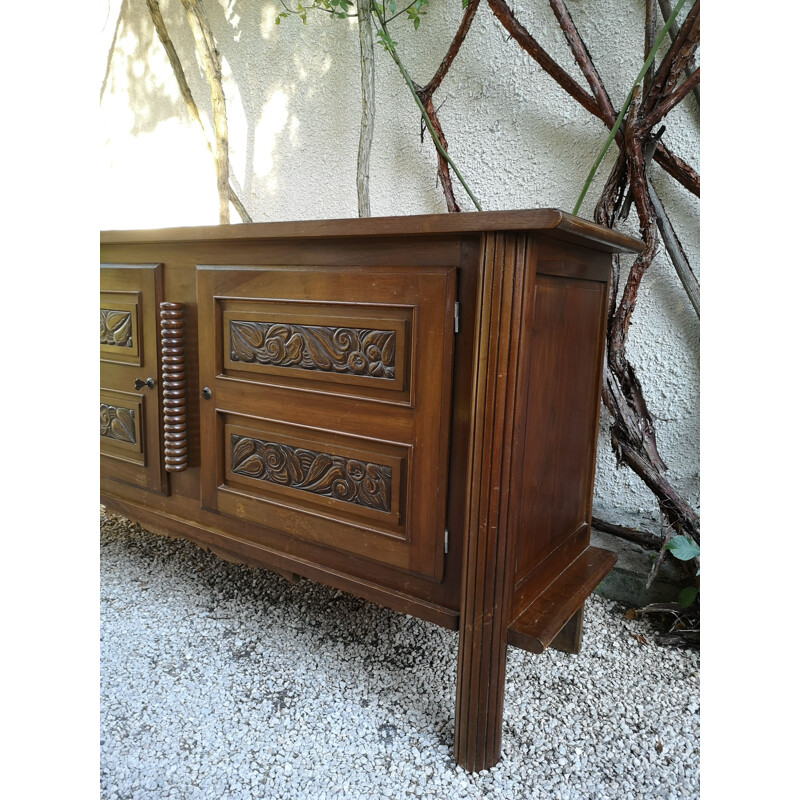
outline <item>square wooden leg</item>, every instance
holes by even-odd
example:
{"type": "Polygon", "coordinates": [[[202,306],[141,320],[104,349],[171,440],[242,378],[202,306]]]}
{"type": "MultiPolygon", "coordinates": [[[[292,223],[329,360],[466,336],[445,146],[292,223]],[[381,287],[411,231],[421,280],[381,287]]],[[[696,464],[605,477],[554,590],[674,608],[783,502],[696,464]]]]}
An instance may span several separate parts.
{"type": "Polygon", "coordinates": [[[581,646],[583,630],[584,604],[582,604],[580,608],[568,621],[552,641],[549,646],[562,652],[573,654],[579,654],[581,646]]]}

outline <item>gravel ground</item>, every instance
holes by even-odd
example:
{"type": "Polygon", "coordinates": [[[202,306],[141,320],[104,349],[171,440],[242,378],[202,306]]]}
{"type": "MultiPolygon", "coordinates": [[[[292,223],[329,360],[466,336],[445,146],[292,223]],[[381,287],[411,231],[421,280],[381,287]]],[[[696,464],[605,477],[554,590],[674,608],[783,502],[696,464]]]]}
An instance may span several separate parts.
{"type": "Polygon", "coordinates": [[[587,602],[583,649],[578,657],[548,650],[540,657],[509,647],[501,763],[475,776],[462,770],[452,759],[457,634],[306,581],[291,585],[269,572],[228,564],[188,543],[156,536],[101,509],[101,797],[105,800],[340,798],[344,800],[422,798],[519,798],[563,800],[699,798],[699,653],[657,646],[647,621],[625,619],[621,606],[593,595],[587,602]]]}

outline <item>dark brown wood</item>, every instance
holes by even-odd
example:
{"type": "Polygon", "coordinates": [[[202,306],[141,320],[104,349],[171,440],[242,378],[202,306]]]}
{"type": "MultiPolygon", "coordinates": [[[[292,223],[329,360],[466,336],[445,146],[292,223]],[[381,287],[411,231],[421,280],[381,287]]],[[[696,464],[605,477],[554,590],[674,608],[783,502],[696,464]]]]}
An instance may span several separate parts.
{"type": "MultiPolygon", "coordinates": [[[[226,559],[320,582],[460,632],[455,741],[456,761],[469,771],[491,767],[499,758],[507,640],[512,620],[544,594],[560,646],[575,652],[581,643],[578,595],[549,589],[587,553],[610,251],[638,251],[641,243],[556,210],[540,210],[104,233],[101,238],[103,273],[101,312],[101,497],[106,506],[160,533],[187,538],[226,559]],[[134,377],[144,380],[152,363],[157,391],[132,389],[134,377]],[[182,469],[165,471],[159,456],[173,448],[182,469]],[[157,351],[158,303],[162,307],[161,360],[157,351]]],[[[591,575],[582,582],[578,594],[591,592],[591,575]]]]}
{"type": "Polygon", "coordinates": [[[101,500],[108,509],[138,522],[153,533],[187,539],[212,552],[224,560],[277,572],[285,571],[318,582],[404,614],[409,614],[447,629],[458,630],[458,612],[437,601],[430,601],[413,586],[413,581],[405,581],[414,590],[413,594],[391,585],[391,580],[381,580],[380,571],[374,570],[374,580],[355,573],[356,567],[351,557],[342,561],[309,547],[305,551],[310,557],[304,558],[281,546],[242,537],[248,533],[248,526],[244,523],[232,534],[230,523],[220,519],[220,515],[206,512],[197,514],[199,521],[194,521],[189,513],[179,516],[172,516],[158,509],[158,504],[150,502],[144,505],[122,499],[118,486],[101,478],[101,500]]]}
{"type": "Polygon", "coordinates": [[[164,458],[165,470],[169,472],[180,472],[186,469],[188,462],[185,385],[185,346],[183,314],[183,304],[177,303],[161,302],[160,307],[161,331],[161,345],[162,395],[164,407],[163,420],[164,458]]]}
{"type": "Polygon", "coordinates": [[[483,279],[476,302],[478,354],[473,403],[468,471],[459,646],[454,752],[457,763],[469,771],[485,770],[499,761],[505,672],[505,635],[510,616],[515,551],[507,523],[510,499],[508,477],[511,465],[513,430],[517,400],[516,383],[517,361],[522,329],[522,302],[528,263],[535,266],[535,254],[527,250],[525,236],[489,234],[485,237],[483,279]]]}
{"type": "Polygon", "coordinates": [[[201,402],[202,460],[218,470],[204,469],[203,503],[206,507],[256,522],[267,517],[270,527],[438,580],[444,565],[445,494],[429,490],[446,473],[456,272],[454,268],[368,268],[198,269],[201,386],[210,389],[210,398],[201,402]]]}
{"type": "Polygon", "coordinates": [[[128,483],[158,492],[166,491],[167,479],[161,456],[160,360],[158,350],[158,312],[162,288],[162,265],[141,262],[137,264],[102,264],[100,274],[100,446],[102,473],[128,483]]]}
{"type": "Polygon", "coordinates": [[[571,654],[576,655],[580,652],[582,642],[584,614],[584,603],[580,608],[569,620],[557,635],[554,637],[549,646],[552,649],[571,654]]]}
{"type": "Polygon", "coordinates": [[[556,209],[528,209],[499,212],[470,212],[459,214],[440,214],[305,221],[301,222],[274,222],[136,231],[107,231],[102,233],[101,242],[107,244],[194,242],[220,242],[299,239],[363,237],[421,236],[474,233],[508,230],[548,231],[551,237],[570,241],[607,252],[638,252],[644,248],[639,240],[556,209]]]}
{"type": "Polygon", "coordinates": [[[580,611],[587,597],[608,573],[616,561],[616,554],[598,548],[588,547],[508,626],[508,643],[538,654],[545,650],[574,615],[580,611]]]}
{"type": "Polygon", "coordinates": [[[603,338],[610,260],[606,254],[544,241],[539,246],[536,279],[526,303],[524,328],[529,332],[523,349],[520,388],[524,398],[515,428],[518,446],[510,480],[513,494],[517,499],[511,524],[517,533],[512,616],[517,616],[559,573],[589,545],[594,459],[599,420],[598,410],[603,371],[603,338]]]}

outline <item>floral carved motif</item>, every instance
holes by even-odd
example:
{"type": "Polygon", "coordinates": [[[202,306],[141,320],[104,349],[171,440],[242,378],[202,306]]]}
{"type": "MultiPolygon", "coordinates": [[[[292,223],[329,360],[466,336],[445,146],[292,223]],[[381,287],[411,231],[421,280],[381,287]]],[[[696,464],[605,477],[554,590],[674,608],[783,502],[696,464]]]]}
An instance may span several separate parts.
{"type": "Polygon", "coordinates": [[[284,367],[298,367],[303,369],[388,379],[395,378],[396,331],[391,331],[248,321],[230,320],[230,359],[234,361],[284,367]]]}
{"type": "Polygon", "coordinates": [[[391,509],[391,485],[392,469],[387,466],[344,457],[238,435],[231,435],[231,470],[236,474],[386,512],[391,509]]]}
{"type": "Polygon", "coordinates": [[[127,443],[136,444],[135,410],[122,407],[116,407],[108,404],[100,403],[100,436],[127,443]]]}
{"type": "Polygon", "coordinates": [[[127,347],[132,347],[132,317],[131,312],[100,308],[100,344],[127,347]]]}

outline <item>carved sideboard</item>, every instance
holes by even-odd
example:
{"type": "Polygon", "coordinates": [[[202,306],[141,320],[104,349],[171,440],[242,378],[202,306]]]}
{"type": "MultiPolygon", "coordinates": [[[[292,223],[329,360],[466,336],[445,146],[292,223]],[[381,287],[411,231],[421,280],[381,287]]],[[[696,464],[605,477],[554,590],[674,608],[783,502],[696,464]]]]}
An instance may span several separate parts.
{"type": "Polygon", "coordinates": [[[102,503],[153,531],[190,539],[225,559],[307,578],[459,631],[455,733],[455,760],[470,771],[488,768],[499,760],[507,643],[539,653],[549,646],[576,653],[581,642],[583,602],[615,562],[614,555],[589,546],[591,510],[611,253],[641,250],[640,242],[555,210],[538,210],[110,232],[101,234],[100,434],[102,503]]]}

